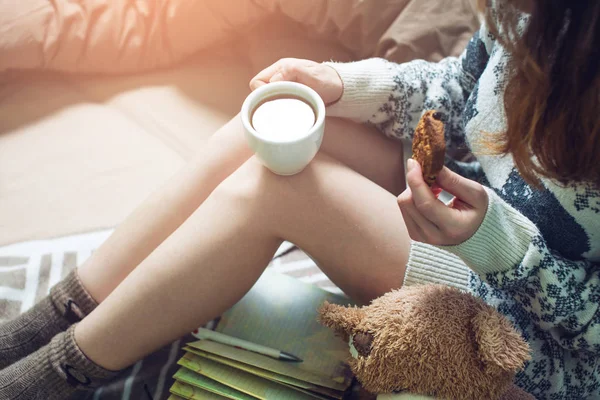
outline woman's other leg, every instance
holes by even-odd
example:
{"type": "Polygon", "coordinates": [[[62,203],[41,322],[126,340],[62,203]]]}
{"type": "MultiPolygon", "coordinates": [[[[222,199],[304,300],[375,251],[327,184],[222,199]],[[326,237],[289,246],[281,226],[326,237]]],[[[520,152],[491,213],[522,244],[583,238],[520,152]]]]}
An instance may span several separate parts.
{"type": "Polygon", "coordinates": [[[206,144],[186,165],[135,209],[116,229],[113,233],[77,271],[84,287],[98,303],[102,302],[112,291],[134,268],[187,219],[221,182],[247,160],[252,154],[243,139],[241,121],[237,116],[229,122],[207,140],[206,144]]]}

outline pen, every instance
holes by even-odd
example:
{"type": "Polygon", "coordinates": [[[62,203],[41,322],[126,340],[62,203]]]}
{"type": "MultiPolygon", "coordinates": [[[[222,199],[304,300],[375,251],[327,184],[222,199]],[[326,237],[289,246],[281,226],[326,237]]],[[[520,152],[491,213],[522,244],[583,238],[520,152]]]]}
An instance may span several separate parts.
{"type": "Polygon", "coordinates": [[[243,349],[264,355],[283,361],[302,362],[303,360],[289,353],[274,349],[230,336],[205,328],[199,328],[191,333],[195,338],[209,340],[219,343],[243,349]]]}

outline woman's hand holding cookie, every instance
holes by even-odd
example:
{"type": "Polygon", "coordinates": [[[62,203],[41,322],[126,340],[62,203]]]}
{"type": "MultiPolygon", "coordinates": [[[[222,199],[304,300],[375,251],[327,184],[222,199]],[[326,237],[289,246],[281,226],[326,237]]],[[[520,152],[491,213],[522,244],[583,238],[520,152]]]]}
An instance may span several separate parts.
{"type": "Polygon", "coordinates": [[[483,221],[488,207],[488,196],[483,186],[476,182],[465,178],[451,171],[446,166],[441,170],[433,187],[429,187],[425,181],[419,163],[409,158],[407,162],[407,188],[398,198],[398,203],[411,239],[417,241],[434,245],[457,245],[469,239],[477,230],[483,221]],[[437,199],[443,189],[456,197],[447,205],[437,199]]]}
{"type": "Polygon", "coordinates": [[[285,58],[280,60],[258,73],[250,82],[250,89],[254,90],[261,86],[271,82],[284,81],[291,81],[300,83],[310,87],[320,95],[326,105],[330,105],[341,98],[343,91],[343,85],[340,77],[335,69],[327,65],[308,60],[291,58],[285,58]]]}

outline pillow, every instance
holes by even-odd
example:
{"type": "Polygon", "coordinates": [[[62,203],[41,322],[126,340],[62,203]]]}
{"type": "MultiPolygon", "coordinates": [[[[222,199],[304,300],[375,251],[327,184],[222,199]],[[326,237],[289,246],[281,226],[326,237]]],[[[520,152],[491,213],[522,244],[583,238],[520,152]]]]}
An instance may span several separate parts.
{"type": "Polygon", "coordinates": [[[21,0],[17,1],[0,1],[0,71],[15,68],[23,69],[44,68],[66,71],[89,72],[133,72],[169,65],[198,50],[225,38],[228,34],[261,18],[265,11],[255,2],[248,0],[237,1],[209,0],[53,0],[21,0]]]}
{"type": "Polygon", "coordinates": [[[233,33],[239,33],[268,14],[279,13],[303,24],[308,30],[342,45],[358,59],[374,56],[381,56],[397,62],[420,58],[434,61],[460,51],[477,25],[477,18],[469,0],[187,0],[23,0],[19,1],[0,1],[0,72],[11,68],[26,69],[42,68],[75,72],[136,72],[170,65],[203,48],[227,38],[233,33]]]}
{"type": "Polygon", "coordinates": [[[305,25],[309,30],[318,35],[339,43],[352,52],[357,59],[369,57],[373,52],[381,36],[393,22],[410,0],[269,0],[254,0],[270,12],[277,11],[290,18],[305,25]]]}
{"type": "Polygon", "coordinates": [[[302,23],[314,32],[337,42],[351,51],[357,59],[367,58],[373,56],[382,56],[394,61],[404,61],[416,58],[438,60],[443,56],[459,53],[466,43],[465,37],[470,37],[478,25],[475,9],[472,4],[473,0],[253,0],[269,11],[278,11],[294,20],[302,23]]]}
{"type": "Polygon", "coordinates": [[[374,55],[400,63],[415,59],[424,59],[430,61],[438,61],[447,56],[457,56],[463,51],[472,35],[479,25],[478,15],[473,0],[454,0],[450,2],[442,0],[412,0],[402,11],[379,40],[374,55]]]}

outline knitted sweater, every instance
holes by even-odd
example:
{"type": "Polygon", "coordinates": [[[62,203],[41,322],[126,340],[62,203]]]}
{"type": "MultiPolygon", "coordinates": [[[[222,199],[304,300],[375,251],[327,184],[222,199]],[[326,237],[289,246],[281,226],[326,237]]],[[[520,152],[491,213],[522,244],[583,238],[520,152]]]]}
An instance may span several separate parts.
{"type": "MultiPolygon", "coordinates": [[[[413,241],[404,283],[441,282],[465,288],[495,307],[513,321],[532,348],[532,359],[515,379],[518,385],[540,399],[567,399],[600,398],[600,189],[590,184],[574,183],[565,187],[542,177],[543,189],[531,188],[518,173],[511,156],[480,156],[476,162],[468,164],[447,160],[447,165],[459,173],[484,185],[489,196],[489,205],[483,223],[471,238],[456,246],[437,247],[413,241]]],[[[343,79],[344,91],[341,100],[328,108],[328,115],[344,117],[372,124],[388,137],[411,140],[416,125],[424,110],[433,109],[443,112],[448,152],[475,147],[482,132],[503,132],[506,128],[502,94],[507,80],[507,52],[483,25],[459,58],[449,57],[436,64],[419,60],[397,65],[380,58],[350,63],[330,63],[343,79]]]]}

